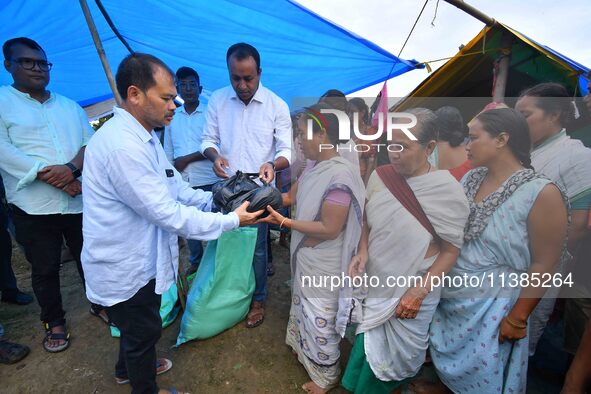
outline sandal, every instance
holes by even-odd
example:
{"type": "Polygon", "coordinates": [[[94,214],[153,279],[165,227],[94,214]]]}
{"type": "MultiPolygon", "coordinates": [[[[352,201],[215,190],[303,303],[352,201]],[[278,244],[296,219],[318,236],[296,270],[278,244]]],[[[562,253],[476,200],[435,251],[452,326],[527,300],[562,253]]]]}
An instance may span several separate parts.
{"type": "MultiPolygon", "coordinates": [[[[53,353],[57,353],[65,350],[69,347],[70,343],[70,335],[67,331],[63,333],[54,333],[51,331],[53,327],[50,327],[48,324],[45,324],[46,334],[42,342],[43,348],[48,352],[53,353]],[[51,340],[60,341],[64,341],[64,344],[54,347],[49,347],[47,343],[51,340]]],[[[61,324],[65,329],[65,324],[61,324]]],[[[55,327],[61,325],[55,325],[55,327]]]]}
{"type": "Polygon", "coordinates": [[[107,314],[107,316],[106,316],[100,313],[101,312],[105,310],[106,309],[102,309],[97,312],[94,308],[95,307],[91,306],[89,312],[92,315],[99,318],[100,319],[106,324],[110,326],[115,327],[114,323],[112,323],[107,314]]]}
{"type": "MultiPolygon", "coordinates": [[[[168,371],[172,368],[173,364],[171,360],[164,358],[159,358],[158,360],[157,358],[156,369],[156,375],[160,375],[168,371]]],[[[121,385],[128,384],[130,381],[128,377],[115,377],[116,383],[121,385]]]]}
{"type": "Polygon", "coordinates": [[[23,345],[16,343],[11,342],[4,340],[0,340],[0,363],[7,364],[12,364],[17,362],[25,358],[29,354],[30,350],[28,346],[23,345]]]}
{"type": "Polygon", "coordinates": [[[265,314],[264,303],[259,301],[253,301],[249,312],[247,316],[246,325],[247,328],[253,328],[258,326],[262,324],[265,318],[265,314]]]}

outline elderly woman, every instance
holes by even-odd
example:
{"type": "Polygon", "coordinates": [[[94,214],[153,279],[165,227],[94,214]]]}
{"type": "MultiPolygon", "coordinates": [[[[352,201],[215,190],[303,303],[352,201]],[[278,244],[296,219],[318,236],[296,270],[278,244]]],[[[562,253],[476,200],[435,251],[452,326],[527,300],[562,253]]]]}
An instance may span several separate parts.
{"type": "MultiPolygon", "coordinates": [[[[591,294],[588,284],[587,268],[591,241],[588,220],[591,203],[591,149],[586,148],[581,141],[570,138],[566,133],[566,128],[573,117],[572,97],[562,85],[555,83],[542,83],[525,90],[521,95],[515,107],[527,120],[533,147],[531,155],[532,165],[535,171],[546,176],[561,186],[569,198],[572,220],[568,235],[568,250],[573,254],[578,253],[580,274],[575,276],[575,283],[578,278],[585,278],[583,283],[576,283],[575,292],[567,301],[565,317],[568,333],[566,337],[566,350],[574,355],[585,327],[584,322],[591,315],[591,303],[588,299],[591,294]],[[581,320],[579,310],[586,311],[581,320]]],[[[558,295],[560,288],[553,288],[540,303],[531,318],[530,331],[530,355],[534,354],[536,346],[554,306],[555,299],[558,295]]],[[[564,254],[559,270],[563,270],[570,262],[571,256],[564,254]]]]}
{"type": "Polygon", "coordinates": [[[428,333],[433,314],[439,302],[441,289],[432,286],[431,279],[450,270],[458,257],[463,241],[463,231],[469,212],[467,200],[460,185],[449,172],[433,168],[427,159],[436,145],[437,119],[432,111],[425,109],[413,109],[408,111],[417,117],[417,125],[410,130],[417,140],[412,140],[401,131],[394,131],[390,146],[402,148],[399,152],[388,153],[392,165],[378,167],[371,176],[367,186],[366,219],[358,253],[351,261],[350,276],[361,275],[365,270],[368,276],[380,278],[380,285],[367,288],[367,294],[362,305],[362,321],[358,327],[356,339],[342,383],[345,388],[356,393],[387,393],[401,389],[402,382],[416,375],[424,361],[428,343],[428,333]],[[395,278],[397,282],[387,283],[387,277],[395,278]],[[418,278],[415,284],[411,278],[418,278]]]}
{"type": "MultiPolygon", "coordinates": [[[[480,114],[469,125],[468,155],[475,169],[469,172],[462,181],[470,206],[470,217],[465,230],[464,243],[458,261],[450,273],[452,277],[484,278],[480,286],[460,285],[445,287],[430,330],[430,353],[438,375],[445,386],[454,392],[513,393],[525,393],[528,361],[528,318],[544,293],[534,280],[552,272],[561,255],[567,228],[567,213],[560,190],[548,179],[538,175],[530,167],[530,139],[527,123],[521,114],[511,108],[489,110],[480,114]]],[[[418,392],[435,392],[434,388],[423,387],[418,392]]]]}
{"type": "Polygon", "coordinates": [[[298,139],[305,156],[313,165],[307,167],[290,192],[295,196],[296,205],[294,219],[286,218],[269,207],[270,215],[262,221],[291,229],[292,301],[286,337],[287,342],[312,379],[302,387],[309,393],[324,393],[337,385],[340,378],[340,356],[339,343],[344,334],[353,306],[351,285],[332,289],[329,283],[317,282],[322,278],[340,278],[345,275],[361,234],[364,197],[364,186],[357,168],[338,154],[338,118],[334,115],[320,113],[323,108],[329,108],[324,104],[317,104],[303,111],[298,121],[298,139]]]}

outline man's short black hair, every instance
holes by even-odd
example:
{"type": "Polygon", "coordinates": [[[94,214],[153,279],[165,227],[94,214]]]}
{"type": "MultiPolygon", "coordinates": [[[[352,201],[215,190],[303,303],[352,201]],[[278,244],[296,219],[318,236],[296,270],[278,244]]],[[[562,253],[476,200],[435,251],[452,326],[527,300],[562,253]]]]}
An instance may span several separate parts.
{"type": "Polygon", "coordinates": [[[125,57],[119,65],[116,75],[116,83],[118,92],[123,100],[127,100],[127,91],[129,87],[133,85],[145,92],[156,84],[154,77],[155,72],[157,67],[161,67],[174,79],[174,74],[170,69],[163,61],[152,55],[136,52],[125,57]]]}
{"type": "Polygon", "coordinates": [[[249,44],[245,43],[237,43],[231,46],[230,46],[227,52],[226,56],[226,60],[227,64],[231,56],[233,56],[239,61],[243,60],[249,57],[253,57],[257,66],[257,71],[260,70],[260,57],[259,53],[255,47],[249,44]]]}
{"type": "Polygon", "coordinates": [[[194,69],[189,67],[184,66],[179,68],[176,72],[176,79],[177,81],[184,78],[191,77],[195,77],[197,81],[197,85],[198,84],[200,83],[200,79],[198,74],[194,69]]]}
{"type": "Polygon", "coordinates": [[[8,40],[4,43],[2,48],[4,59],[10,60],[12,56],[12,47],[19,44],[30,48],[31,49],[39,50],[45,54],[45,52],[41,46],[35,41],[29,38],[25,37],[19,37],[13,38],[8,40]]]}

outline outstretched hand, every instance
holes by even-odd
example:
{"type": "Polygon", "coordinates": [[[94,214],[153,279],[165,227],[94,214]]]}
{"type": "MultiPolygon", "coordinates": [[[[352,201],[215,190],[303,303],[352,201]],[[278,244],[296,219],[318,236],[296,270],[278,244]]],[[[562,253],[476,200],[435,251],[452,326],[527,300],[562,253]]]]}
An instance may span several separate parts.
{"type": "Polygon", "coordinates": [[[267,206],[267,210],[270,214],[266,217],[258,220],[257,223],[263,223],[280,225],[283,223],[284,225],[287,220],[286,217],[285,217],[275,210],[269,205],[267,206]]]}
{"type": "Polygon", "coordinates": [[[233,211],[238,215],[241,227],[250,225],[258,223],[257,218],[265,211],[261,210],[254,212],[247,212],[247,209],[251,202],[246,201],[233,211]]]}

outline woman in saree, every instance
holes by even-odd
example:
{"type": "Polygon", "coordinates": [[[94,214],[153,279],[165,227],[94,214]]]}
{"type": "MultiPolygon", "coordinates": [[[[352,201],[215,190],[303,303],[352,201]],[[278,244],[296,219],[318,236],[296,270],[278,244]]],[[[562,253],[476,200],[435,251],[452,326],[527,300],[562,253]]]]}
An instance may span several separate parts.
{"type": "MultiPolygon", "coordinates": [[[[338,120],[335,115],[321,113],[322,108],[329,108],[323,104],[317,104],[303,111],[298,121],[298,139],[305,156],[314,166],[308,166],[290,192],[295,198],[295,214],[292,219],[284,217],[269,206],[270,216],[261,220],[292,229],[291,245],[292,301],[286,336],[286,341],[312,380],[302,387],[309,393],[324,393],[337,385],[340,379],[340,354],[339,343],[345,332],[354,303],[351,286],[331,287],[330,282],[321,284],[317,281],[324,277],[340,278],[345,275],[361,234],[364,197],[364,187],[358,168],[338,154],[338,120]]],[[[283,204],[292,202],[288,195],[283,204]]]]}
{"type": "Polygon", "coordinates": [[[342,383],[345,388],[358,394],[388,393],[402,389],[402,384],[417,374],[424,361],[428,343],[429,326],[440,297],[440,288],[433,287],[431,279],[450,270],[458,257],[463,240],[463,232],[469,212],[467,200],[460,185],[447,170],[437,170],[427,160],[436,145],[437,131],[437,118],[431,110],[418,108],[407,111],[417,117],[417,125],[410,130],[417,140],[413,141],[399,129],[393,132],[391,146],[401,147],[402,151],[389,153],[391,164],[379,167],[370,177],[367,187],[366,217],[357,255],[351,261],[350,276],[365,274],[380,278],[380,285],[368,287],[362,306],[362,319],[358,328],[355,342],[342,383]],[[399,279],[394,285],[386,283],[387,277],[399,279]],[[412,283],[412,278],[417,278],[417,283],[412,283]]]}
{"type": "MultiPolygon", "coordinates": [[[[584,330],[584,324],[579,324],[581,320],[578,316],[579,300],[590,297],[587,270],[591,241],[588,220],[591,204],[591,149],[585,147],[582,142],[567,135],[566,129],[574,117],[571,95],[564,86],[557,83],[542,83],[527,89],[520,95],[515,107],[527,120],[533,147],[531,157],[534,170],[560,185],[569,199],[572,219],[568,234],[568,249],[569,253],[565,253],[560,264],[557,268],[559,273],[574,268],[575,283],[581,277],[581,282],[564,294],[567,298],[565,309],[565,322],[569,331],[565,339],[565,346],[568,353],[574,354],[584,330]],[[579,258],[573,263],[571,254],[579,258]]],[[[560,291],[560,286],[549,290],[536,308],[530,319],[530,355],[534,354],[537,343],[542,334],[560,291]]],[[[583,305],[589,310],[589,301],[583,301],[583,305]]]]}
{"type": "Polygon", "coordinates": [[[451,277],[475,277],[484,278],[480,286],[458,285],[445,287],[430,330],[430,353],[438,375],[445,387],[441,383],[436,386],[416,385],[414,391],[429,393],[451,390],[456,393],[524,393],[526,388],[528,353],[528,318],[545,291],[535,279],[552,272],[560,257],[567,232],[567,212],[560,189],[546,178],[535,173],[530,164],[530,138],[526,119],[514,109],[504,108],[483,112],[469,123],[468,155],[474,168],[461,180],[470,205],[470,214],[464,236],[464,244],[457,262],[450,273],[451,277]],[[511,280],[511,278],[526,278],[526,280],[511,280]]]}

